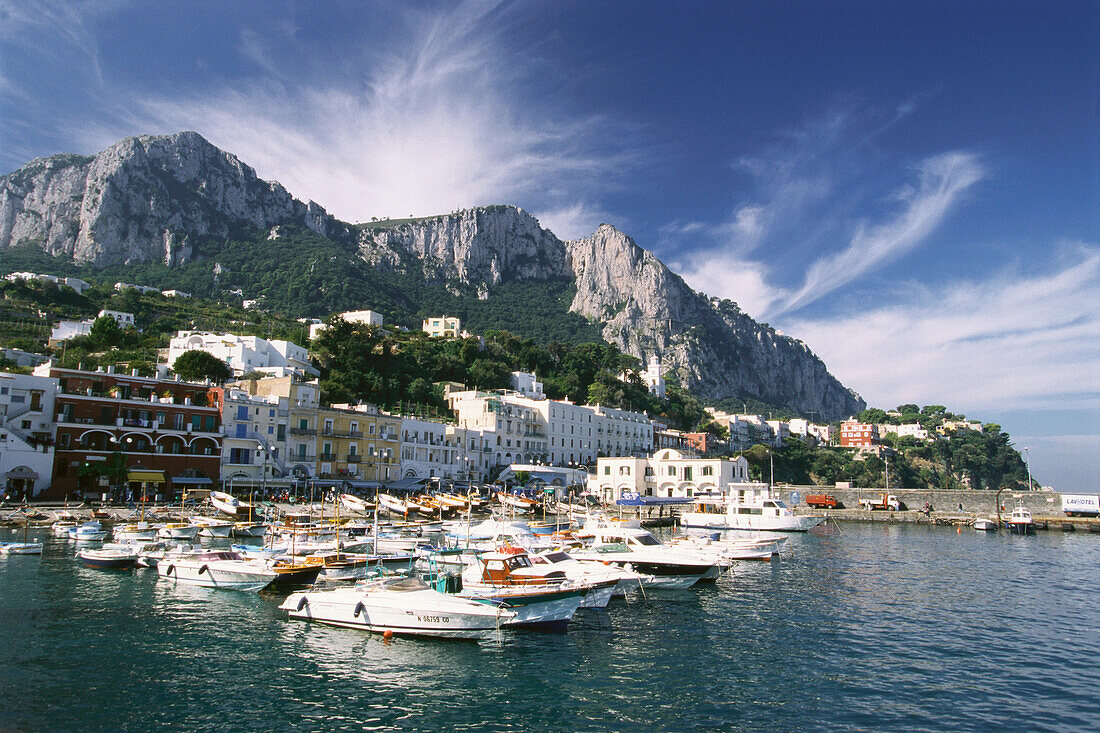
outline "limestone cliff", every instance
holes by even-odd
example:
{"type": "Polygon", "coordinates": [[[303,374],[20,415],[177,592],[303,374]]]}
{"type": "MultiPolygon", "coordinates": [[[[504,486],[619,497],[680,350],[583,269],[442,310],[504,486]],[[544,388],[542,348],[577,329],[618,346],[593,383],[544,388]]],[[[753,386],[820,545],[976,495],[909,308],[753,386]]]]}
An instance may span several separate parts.
{"type": "Polygon", "coordinates": [[[0,247],[33,241],[50,253],[73,258],[76,262],[102,265],[159,260],[171,265],[190,260],[193,242],[205,237],[224,238],[243,228],[265,228],[279,224],[301,224],[323,235],[331,235],[341,228],[318,204],[296,201],[279,183],[260,180],[253,169],[191,131],[165,136],[128,137],[93,157],[60,155],[39,159],[0,179],[0,247]]]}

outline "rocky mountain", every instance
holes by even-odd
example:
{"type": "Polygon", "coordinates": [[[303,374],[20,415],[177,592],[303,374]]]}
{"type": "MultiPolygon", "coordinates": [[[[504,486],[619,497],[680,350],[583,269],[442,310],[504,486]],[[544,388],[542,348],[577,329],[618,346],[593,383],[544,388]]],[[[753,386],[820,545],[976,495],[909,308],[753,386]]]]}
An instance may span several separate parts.
{"type": "MultiPolygon", "coordinates": [[[[863,410],[864,400],[841,384],[802,342],[782,335],[746,316],[733,302],[708,298],[692,290],[682,279],[626,235],[606,223],[587,238],[564,243],[525,212],[513,206],[482,207],[425,219],[380,222],[354,227],[332,218],[318,204],[297,201],[278,183],[260,180],[250,167],[190,131],[169,136],[128,138],[93,157],[62,155],[36,160],[0,179],[0,248],[30,243],[51,254],[98,267],[128,263],[160,262],[174,268],[199,258],[203,244],[262,232],[269,238],[281,237],[282,227],[301,227],[340,245],[337,251],[357,264],[346,272],[362,271],[364,265],[377,272],[413,276],[450,293],[492,302],[494,290],[506,284],[560,282],[563,288],[576,288],[568,310],[598,325],[605,340],[642,359],[656,353],[685,386],[708,399],[750,398],[832,420],[863,410]]],[[[371,303],[349,302],[346,308],[368,307],[371,303]]]]}

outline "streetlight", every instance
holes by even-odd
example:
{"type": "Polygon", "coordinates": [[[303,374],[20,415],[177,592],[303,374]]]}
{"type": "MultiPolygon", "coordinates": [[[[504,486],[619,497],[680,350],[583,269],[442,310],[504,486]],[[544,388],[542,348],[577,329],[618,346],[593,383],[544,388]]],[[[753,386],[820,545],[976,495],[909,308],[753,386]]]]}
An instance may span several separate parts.
{"type": "Polygon", "coordinates": [[[1033,491],[1032,484],[1032,478],[1030,466],[1029,449],[1026,445],[1024,448],[1028,475],[1028,481],[1029,491],[1033,491]]]}

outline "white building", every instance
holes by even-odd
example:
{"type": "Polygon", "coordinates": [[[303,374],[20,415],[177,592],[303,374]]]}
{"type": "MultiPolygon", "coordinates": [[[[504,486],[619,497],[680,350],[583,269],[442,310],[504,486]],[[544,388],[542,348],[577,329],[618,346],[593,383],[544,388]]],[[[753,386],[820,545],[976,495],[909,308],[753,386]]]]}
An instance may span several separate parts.
{"type": "Polygon", "coordinates": [[[131,284],[123,282],[116,282],[113,288],[117,291],[122,292],[126,290],[135,290],[143,294],[151,294],[160,292],[157,288],[153,287],[131,284]]]}
{"type": "MultiPolygon", "coordinates": [[[[79,336],[86,336],[90,334],[95,319],[87,319],[82,321],[59,321],[51,331],[48,343],[52,346],[79,336]]],[[[97,318],[107,316],[115,320],[121,328],[135,328],[135,316],[131,313],[108,310],[104,309],[98,312],[97,318]]]]}
{"type": "Polygon", "coordinates": [[[700,494],[723,492],[729,484],[749,481],[748,464],[745,458],[727,459],[690,457],[674,449],[661,449],[650,457],[620,457],[598,458],[594,473],[590,475],[587,488],[606,502],[613,502],[619,499],[623,492],[633,492],[645,497],[690,497],[700,494]]]}
{"type": "Polygon", "coordinates": [[[511,381],[513,389],[525,397],[533,399],[545,399],[543,383],[539,381],[536,374],[519,371],[513,371],[511,381]]]}
{"type": "MultiPolygon", "coordinates": [[[[347,323],[356,323],[364,325],[374,325],[380,327],[384,324],[383,314],[370,310],[360,310],[358,311],[351,311],[335,314],[347,323]]],[[[315,340],[326,327],[324,323],[320,321],[314,321],[310,326],[309,336],[310,340],[315,340]]]]}
{"type": "Polygon", "coordinates": [[[190,293],[185,292],[178,290],[172,289],[161,291],[161,294],[167,297],[188,298],[192,297],[190,293]]]}
{"type": "Polygon", "coordinates": [[[460,478],[463,469],[458,455],[462,448],[461,440],[455,441],[453,427],[441,422],[403,416],[401,420],[400,478],[419,478],[436,477],[453,479],[460,478]]]}
{"type": "Polygon", "coordinates": [[[180,331],[171,339],[167,360],[170,368],[183,353],[193,350],[204,351],[229,364],[235,374],[240,375],[251,372],[258,372],[280,377],[296,374],[317,376],[318,372],[309,362],[308,351],[302,347],[285,340],[268,340],[255,336],[244,336],[203,332],[180,331]]]}
{"type": "Polygon", "coordinates": [[[529,463],[536,460],[559,466],[590,464],[600,455],[647,455],[653,447],[653,425],[646,414],[608,407],[577,405],[567,400],[531,399],[517,392],[480,392],[466,391],[449,393],[448,402],[457,413],[459,422],[491,430],[496,434],[495,452],[498,464],[529,463]]]}
{"type": "Polygon", "coordinates": [[[422,320],[422,330],[426,332],[429,337],[452,338],[456,338],[462,335],[461,322],[459,318],[444,315],[440,317],[433,317],[422,320]]]}
{"type": "Polygon", "coordinates": [[[54,454],[54,440],[56,431],[55,400],[59,381],[54,378],[0,372],[0,478],[3,482],[4,492],[12,496],[20,495],[25,491],[30,498],[48,488],[51,482],[54,454]]]}
{"type": "Polygon", "coordinates": [[[74,290],[79,294],[83,294],[91,285],[79,278],[57,276],[45,274],[39,274],[28,272],[15,272],[4,276],[7,280],[13,282],[21,280],[36,280],[55,283],[59,286],[65,286],[74,290]]]}
{"type": "Polygon", "coordinates": [[[649,359],[647,369],[641,375],[651,393],[662,399],[666,397],[666,386],[659,357],[654,353],[649,359]]]}
{"type": "Polygon", "coordinates": [[[909,424],[896,425],[890,424],[878,424],[877,427],[880,435],[890,434],[894,434],[900,437],[913,437],[919,440],[928,441],[933,439],[929,432],[918,423],[911,423],[909,424]]]}

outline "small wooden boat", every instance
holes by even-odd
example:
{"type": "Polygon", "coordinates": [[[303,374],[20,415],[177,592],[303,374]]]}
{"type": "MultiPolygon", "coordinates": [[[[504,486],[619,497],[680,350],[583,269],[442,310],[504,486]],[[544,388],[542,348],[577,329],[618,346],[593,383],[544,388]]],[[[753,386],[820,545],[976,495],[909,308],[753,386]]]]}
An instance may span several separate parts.
{"type": "Polygon", "coordinates": [[[373,510],[374,505],[359,497],[349,494],[343,494],[339,496],[342,507],[350,511],[365,514],[369,513],[373,510]]]}
{"type": "Polygon", "coordinates": [[[980,531],[994,531],[998,528],[997,521],[985,518],[976,518],[973,523],[973,529],[980,531]]]}
{"type": "Polygon", "coordinates": [[[316,557],[307,557],[303,558],[283,559],[272,560],[269,567],[278,574],[272,584],[277,586],[310,585],[314,583],[319,575],[325,568],[324,559],[316,557]]]}
{"type": "Polygon", "coordinates": [[[210,502],[216,509],[238,520],[250,517],[255,507],[250,503],[239,499],[227,493],[218,491],[211,491],[209,496],[210,502]]]}
{"type": "Polygon", "coordinates": [[[43,544],[39,542],[25,542],[19,543],[13,542],[11,543],[4,543],[0,544],[0,554],[7,555],[42,555],[43,544]]]}

